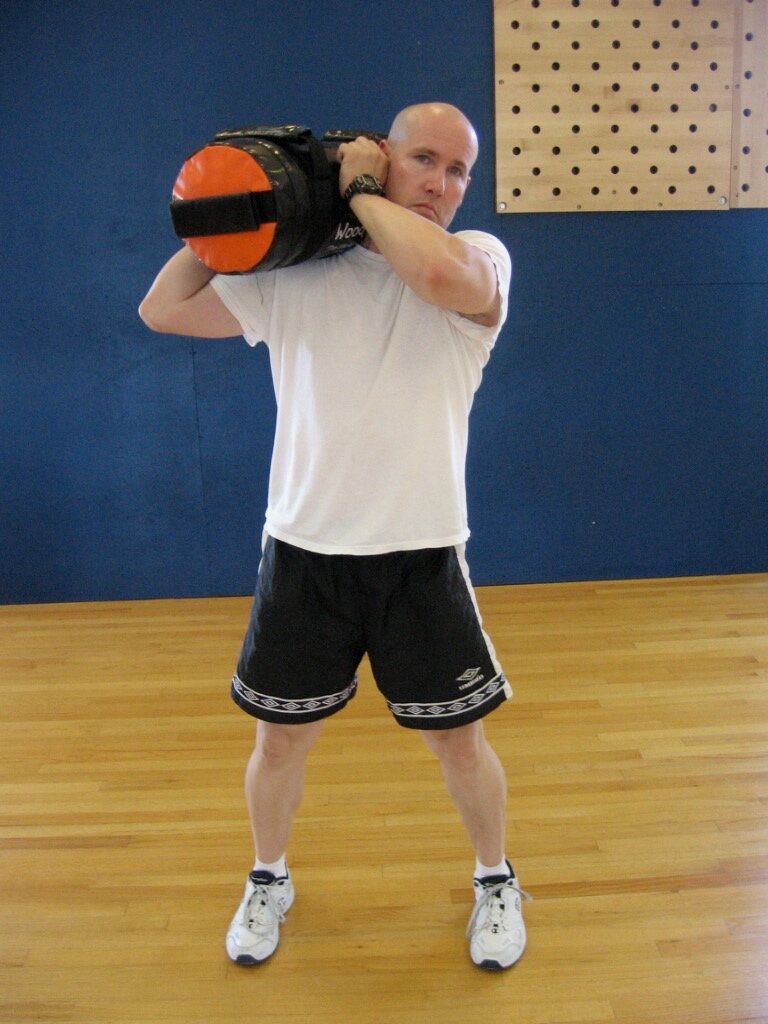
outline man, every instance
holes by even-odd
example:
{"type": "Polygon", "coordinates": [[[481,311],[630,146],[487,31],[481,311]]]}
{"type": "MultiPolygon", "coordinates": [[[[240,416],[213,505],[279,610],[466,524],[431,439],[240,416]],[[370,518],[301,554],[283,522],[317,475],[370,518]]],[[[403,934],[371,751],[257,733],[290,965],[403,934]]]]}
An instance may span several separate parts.
{"type": "Polygon", "coordinates": [[[246,792],[257,858],[226,939],[227,954],[238,964],[259,964],[273,954],[295,890],[285,860],[291,824],[301,800],[306,759],[326,719],[355,695],[357,665],[367,652],[376,681],[399,725],[419,729],[437,758],[476,853],[474,910],[468,929],[471,957],[481,967],[499,971],[517,962],[525,947],[520,888],[504,850],[506,783],[501,763],[483,735],[482,718],[512,694],[479,615],[463,555],[467,529],[464,475],[468,416],[481,375],[506,315],[511,260],[502,243],[486,233],[446,231],[463,199],[477,155],[477,137],[467,118],[452,105],[434,103],[409,106],[396,117],[386,142],[361,138],[340,147],[340,189],[367,232],[365,243],[339,255],[278,270],[241,276],[215,276],[185,247],[163,267],[140,308],[141,318],[154,330],[204,337],[244,336],[250,344],[267,341],[278,407],[264,546],[251,618],[232,687],[233,700],[258,720],[256,744],[246,771],[246,792]]]}

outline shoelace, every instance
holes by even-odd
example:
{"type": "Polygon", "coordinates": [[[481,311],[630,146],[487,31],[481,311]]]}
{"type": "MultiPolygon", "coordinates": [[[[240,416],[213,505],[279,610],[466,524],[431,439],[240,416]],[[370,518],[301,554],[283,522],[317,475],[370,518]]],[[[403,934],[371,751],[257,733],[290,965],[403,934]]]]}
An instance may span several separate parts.
{"type": "Polygon", "coordinates": [[[482,910],[489,907],[489,924],[500,924],[503,899],[503,890],[508,888],[516,892],[527,901],[532,901],[534,897],[524,890],[513,880],[509,879],[486,887],[476,903],[467,926],[466,935],[470,938],[478,918],[482,910]],[[493,903],[494,899],[499,902],[493,903]]]}
{"type": "Polygon", "coordinates": [[[254,924],[262,929],[271,927],[272,922],[267,919],[267,911],[271,910],[281,924],[285,919],[285,914],[281,907],[276,885],[261,885],[257,884],[245,907],[244,916],[244,923],[252,930],[254,924]]]}

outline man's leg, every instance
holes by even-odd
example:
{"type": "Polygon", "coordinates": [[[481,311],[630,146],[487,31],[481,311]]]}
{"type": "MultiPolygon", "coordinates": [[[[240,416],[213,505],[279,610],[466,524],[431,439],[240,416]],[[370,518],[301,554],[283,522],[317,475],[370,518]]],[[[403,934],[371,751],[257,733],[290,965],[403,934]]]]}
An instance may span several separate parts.
{"type": "Polygon", "coordinates": [[[247,766],[245,780],[245,790],[257,858],[268,863],[277,861],[285,853],[293,819],[302,798],[307,756],[321,733],[323,720],[309,724],[285,725],[258,721],[255,747],[247,766]]]}
{"type": "Polygon", "coordinates": [[[437,756],[450,794],[461,816],[479,861],[486,865],[496,865],[503,859],[506,821],[506,778],[498,757],[485,737],[482,721],[453,729],[421,731],[425,741],[437,756]]]}
{"type": "Polygon", "coordinates": [[[246,795],[256,851],[256,863],[247,880],[243,898],[227,933],[226,946],[229,957],[240,965],[260,964],[273,954],[279,942],[279,926],[294,901],[293,884],[284,858],[294,816],[301,802],[307,755],[322,730],[322,722],[299,725],[280,725],[259,721],[255,746],[246,770],[246,795]]]}
{"type": "Polygon", "coordinates": [[[482,722],[478,721],[467,726],[445,730],[423,731],[424,739],[438,757],[450,794],[460,813],[477,855],[476,877],[474,881],[475,905],[467,930],[470,941],[470,954],[475,965],[496,971],[510,967],[522,956],[527,942],[520,900],[528,896],[520,887],[504,851],[506,814],[506,778],[499,759],[485,738],[482,722]]]}

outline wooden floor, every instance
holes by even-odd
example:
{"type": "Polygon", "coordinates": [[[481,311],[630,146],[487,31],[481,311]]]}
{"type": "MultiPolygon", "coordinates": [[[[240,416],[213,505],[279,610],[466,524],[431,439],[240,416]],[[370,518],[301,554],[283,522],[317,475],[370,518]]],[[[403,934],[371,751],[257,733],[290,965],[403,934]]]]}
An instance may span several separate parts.
{"type": "Polygon", "coordinates": [[[259,969],[238,968],[227,960],[222,942],[250,865],[250,838],[242,796],[242,773],[252,740],[252,721],[228,701],[228,685],[250,602],[232,599],[9,607],[0,610],[0,666],[4,723],[0,732],[0,1021],[214,1024],[388,1024],[498,1022],[521,1024],[764,1024],[768,1021],[768,575],[488,588],[478,590],[486,622],[517,695],[487,721],[487,731],[509,772],[510,851],[523,884],[536,898],[527,908],[529,950],[514,970],[498,975],[482,973],[468,961],[463,931],[470,909],[473,856],[431,756],[417,734],[394,727],[365,667],[359,697],[327,727],[314,756],[290,854],[298,894],[275,959],[259,969]]]}

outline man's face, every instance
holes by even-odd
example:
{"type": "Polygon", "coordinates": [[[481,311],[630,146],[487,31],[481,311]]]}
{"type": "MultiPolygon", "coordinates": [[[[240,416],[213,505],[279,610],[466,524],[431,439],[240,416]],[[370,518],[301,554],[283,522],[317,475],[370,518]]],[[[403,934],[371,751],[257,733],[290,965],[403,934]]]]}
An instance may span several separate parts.
{"type": "Polygon", "coordinates": [[[446,228],[451,222],[462,201],[470,180],[469,171],[476,157],[476,143],[473,135],[463,123],[437,119],[421,118],[405,137],[387,148],[390,160],[385,193],[388,199],[446,228]]]}

